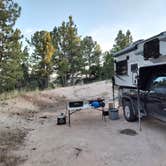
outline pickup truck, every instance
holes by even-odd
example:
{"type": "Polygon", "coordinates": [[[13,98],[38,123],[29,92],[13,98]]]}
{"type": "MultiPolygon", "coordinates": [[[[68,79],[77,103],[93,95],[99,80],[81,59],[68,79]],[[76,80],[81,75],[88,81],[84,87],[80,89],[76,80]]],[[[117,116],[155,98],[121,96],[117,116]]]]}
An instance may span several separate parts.
{"type": "MultiPolygon", "coordinates": [[[[153,74],[152,75],[148,80],[146,83],[148,87],[148,90],[140,90],[140,104],[141,116],[146,116],[150,115],[156,118],[166,122],[166,69],[163,73],[153,74]]],[[[128,88],[130,89],[124,89],[122,90],[121,101],[123,107],[123,111],[125,119],[130,122],[136,121],[138,118],[138,112],[137,95],[137,91],[136,89],[132,89],[128,88]]]]}

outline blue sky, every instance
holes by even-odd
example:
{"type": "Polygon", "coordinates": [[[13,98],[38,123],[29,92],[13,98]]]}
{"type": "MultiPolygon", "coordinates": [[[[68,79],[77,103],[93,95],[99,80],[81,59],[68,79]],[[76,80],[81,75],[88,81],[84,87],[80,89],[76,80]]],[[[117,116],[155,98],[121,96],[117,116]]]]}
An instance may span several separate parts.
{"type": "Polygon", "coordinates": [[[166,9],[165,11],[166,4],[166,0],[15,0],[22,8],[21,17],[17,20],[16,27],[21,29],[25,37],[30,37],[35,31],[40,30],[46,30],[51,31],[54,26],[59,26],[62,21],[67,21],[69,15],[72,15],[75,23],[77,26],[79,35],[83,36],[90,35],[100,44],[103,51],[111,49],[112,45],[119,29],[125,31],[129,28],[132,33],[134,40],[145,39],[166,30],[166,9]]]}

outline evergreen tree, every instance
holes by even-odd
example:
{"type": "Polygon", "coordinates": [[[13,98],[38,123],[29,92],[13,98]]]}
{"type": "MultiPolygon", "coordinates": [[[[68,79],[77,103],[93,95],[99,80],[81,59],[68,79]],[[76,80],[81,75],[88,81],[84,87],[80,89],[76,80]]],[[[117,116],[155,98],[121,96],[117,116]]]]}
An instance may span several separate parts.
{"type": "Polygon", "coordinates": [[[73,85],[75,81],[75,77],[80,73],[81,68],[82,60],[80,52],[80,37],[77,32],[77,28],[73,21],[72,16],[69,16],[69,18],[68,22],[63,22],[62,25],[57,28],[58,27],[55,27],[52,33],[53,42],[54,44],[57,48],[56,52],[54,56],[54,62],[55,68],[57,71],[58,76],[59,74],[60,84],[61,82],[62,86],[66,86],[69,81],[71,85],[73,85]]]}
{"type": "Polygon", "coordinates": [[[0,3],[0,93],[6,91],[15,89],[16,87],[20,87],[20,80],[22,79],[23,75],[22,68],[21,68],[23,56],[23,54],[21,50],[21,43],[19,42],[22,37],[21,33],[19,29],[14,29],[13,26],[14,26],[17,19],[20,15],[20,13],[21,9],[17,3],[13,2],[13,0],[1,0],[0,3]]]}
{"type": "Polygon", "coordinates": [[[53,31],[51,32],[52,40],[54,47],[56,47],[56,50],[53,56],[53,71],[57,73],[58,77],[56,81],[63,86],[65,86],[67,85],[67,81],[69,69],[69,64],[66,54],[66,48],[65,39],[66,29],[65,22],[63,22],[61,26],[62,27],[56,28],[58,27],[54,27],[53,31]]]}
{"type": "Polygon", "coordinates": [[[30,55],[29,57],[28,47],[26,46],[23,51],[22,67],[23,76],[22,83],[22,87],[27,88],[29,88],[30,84],[29,86],[30,83],[30,78],[29,69],[30,65],[29,60],[30,55]]]}
{"type": "Polygon", "coordinates": [[[123,30],[119,30],[119,31],[116,38],[115,39],[115,45],[114,43],[113,47],[110,52],[105,52],[104,55],[103,65],[102,72],[102,78],[105,79],[110,79],[113,75],[114,68],[113,57],[113,53],[117,52],[123,49],[128,46],[128,45],[132,43],[133,40],[132,37],[131,33],[128,29],[125,35],[122,31],[123,30]]]}
{"type": "Polygon", "coordinates": [[[130,30],[127,30],[126,35],[126,45],[128,45],[132,43],[133,41],[133,40],[130,30]]]}
{"type": "Polygon", "coordinates": [[[55,51],[55,50],[52,44],[52,41],[50,33],[46,31],[37,31],[32,37],[30,42],[29,43],[34,47],[34,51],[32,55],[31,61],[32,67],[32,74],[38,81],[40,90],[48,87],[49,78],[52,72],[53,72],[52,65],[52,57],[55,51]]]}
{"type": "Polygon", "coordinates": [[[105,79],[111,79],[114,73],[114,62],[113,64],[114,60],[113,62],[113,57],[111,53],[111,52],[106,51],[104,54],[104,56],[103,60],[104,58],[103,62],[104,60],[102,71],[102,78],[105,79]]]}
{"type": "Polygon", "coordinates": [[[83,60],[84,67],[83,74],[87,75],[86,76],[86,79],[91,79],[91,77],[99,78],[100,62],[101,51],[100,47],[95,40],[94,42],[91,36],[86,36],[86,38],[85,36],[81,42],[81,52],[83,60]]]}
{"type": "Polygon", "coordinates": [[[132,43],[132,36],[130,31],[128,29],[125,35],[122,31],[123,30],[119,30],[119,31],[116,38],[115,39],[115,44],[113,45],[112,52],[114,53],[119,51],[123,49],[128,46],[128,45],[132,43]]]}

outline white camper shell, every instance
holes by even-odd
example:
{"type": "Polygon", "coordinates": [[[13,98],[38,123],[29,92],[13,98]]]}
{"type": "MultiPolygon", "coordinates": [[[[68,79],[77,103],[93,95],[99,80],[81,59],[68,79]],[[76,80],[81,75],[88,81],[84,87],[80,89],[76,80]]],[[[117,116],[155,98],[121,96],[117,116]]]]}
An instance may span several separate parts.
{"type": "Polygon", "coordinates": [[[158,35],[152,37],[146,40],[141,40],[137,41],[130,45],[126,48],[114,54],[114,65],[115,75],[114,77],[115,81],[115,85],[116,85],[120,87],[131,87],[136,88],[137,84],[137,79],[136,77],[142,67],[143,68],[152,66],[154,67],[160,65],[166,64],[166,32],[163,32],[158,35]]]}

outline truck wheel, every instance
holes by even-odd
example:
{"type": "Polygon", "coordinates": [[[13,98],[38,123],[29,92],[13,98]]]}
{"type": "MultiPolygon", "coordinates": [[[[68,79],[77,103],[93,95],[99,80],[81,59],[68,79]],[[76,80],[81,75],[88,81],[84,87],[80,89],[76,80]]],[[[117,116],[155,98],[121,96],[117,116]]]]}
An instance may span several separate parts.
{"type": "Polygon", "coordinates": [[[124,116],[127,121],[132,122],[136,121],[137,119],[136,115],[135,115],[132,107],[130,102],[124,102],[123,109],[124,116]]]}

